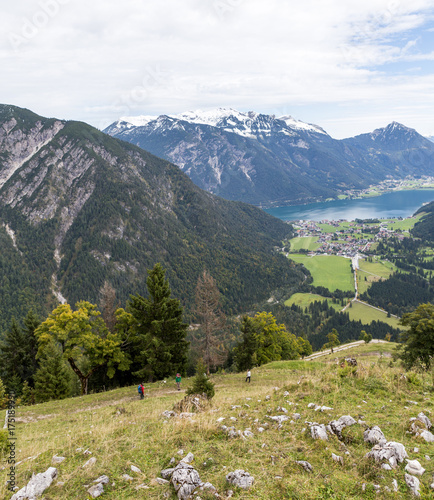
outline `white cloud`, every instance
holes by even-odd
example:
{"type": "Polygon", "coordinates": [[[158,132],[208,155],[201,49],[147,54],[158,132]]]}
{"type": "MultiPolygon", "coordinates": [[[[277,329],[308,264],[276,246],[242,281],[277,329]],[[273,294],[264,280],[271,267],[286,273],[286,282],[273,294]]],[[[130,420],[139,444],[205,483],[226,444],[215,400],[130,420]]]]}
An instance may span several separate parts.
{"type": "MultiPolygon", "coordinates": [[[[320,112],[315,115],[314,106],[329,103],[344,106],[347,115],[372,108],[372,125],[380,106],[386,116],[401,102],[419,104],[421,97],[433,92],[433,78],[408,74],[388,74],[384,64],[400,61],[420,61],[432,59],[432,55],[418,52],[418,40],[422,27],[426,31],[434,13],[434,1],[360,0],[306,0],[302,2],[291,0],[171,0],[130,0],[126,2],[94,0],[25,0],[9,4],[0,17],[0,61],[2,65],[2,101],[28,107],[42,114],[84,120],[103,127],[121,115],[175,113],[191,109],[223,106],[272,112],[277,109],[298,110],[298,118],[326,125],[320,112]],[[307,118],[302,115],[303,108],[310,114],[307,118]]],[[[328,116],[328,123],[334,123],[332,133],[343,136],[347,130],[345,123],[328,116]]]]}

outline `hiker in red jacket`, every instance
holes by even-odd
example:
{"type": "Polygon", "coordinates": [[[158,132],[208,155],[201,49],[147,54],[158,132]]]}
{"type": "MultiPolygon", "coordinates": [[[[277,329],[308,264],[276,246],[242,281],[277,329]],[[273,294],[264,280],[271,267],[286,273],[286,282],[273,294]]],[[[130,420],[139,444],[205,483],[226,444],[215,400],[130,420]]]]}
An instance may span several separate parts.
{"type": "Polygon", "coordinates": [[[143,381],[138,387],[138,393],[140,397],[140,399],[144,399],[144,386],[143,381]]]}

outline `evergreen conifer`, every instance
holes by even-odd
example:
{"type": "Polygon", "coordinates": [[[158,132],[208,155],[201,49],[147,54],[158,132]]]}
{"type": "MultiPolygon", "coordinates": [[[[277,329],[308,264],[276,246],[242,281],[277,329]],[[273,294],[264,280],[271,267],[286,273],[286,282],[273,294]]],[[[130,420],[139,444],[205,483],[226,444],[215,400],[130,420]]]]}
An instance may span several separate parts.
{"type": "Polygon", "coordinates": [[[140,362],[143,368],[136,373],[141,376],[147,375],[149,379],[160,379],[178,372],[185,375],[188,347],[189,343],[186,339],[188,325],[182,321],[183,310],[179,300],[171,298],[171,290],[168,281],[165,277],[165,270],[158,262],[152,270],[148,270],[147,286],[150,298],[145,298],[139,295],[132,296],[127,307],[134,319],[134,328],[136,332],[136,349],[139,353],[136,357],[136,361],[140,362]]]}
{"type": "Polygon", "coordinates": [[[38,403],[51,400],[63,399],[69,396],[70,388],[70,373],[62,356],[61,350],[56,346],[54,342],[49,342],[43,350],[40,356],[40,368],[37,370],[35,378],[35,398],[38,403]]]}

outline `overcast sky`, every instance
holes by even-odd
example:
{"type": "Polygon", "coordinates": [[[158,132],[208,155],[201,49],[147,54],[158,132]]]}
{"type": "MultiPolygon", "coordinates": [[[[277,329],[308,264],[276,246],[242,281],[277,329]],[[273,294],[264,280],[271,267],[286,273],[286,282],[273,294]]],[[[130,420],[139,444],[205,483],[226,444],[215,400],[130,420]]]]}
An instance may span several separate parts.
{"type": "Polygon", "coordinates": [[[334,137],[342,138],[374,130],[396,120],[426,135],[434,135],[434,0],[97,0],[16,0],[2,3],[0,21],[1,102],[28,108],[44,116],[81,120],[103,128],[121,116],[172,114],[190,110],[230,107],[243,111],[252,110],[281,116],[289,114],[300,120],[320,125],[334,137]]]}

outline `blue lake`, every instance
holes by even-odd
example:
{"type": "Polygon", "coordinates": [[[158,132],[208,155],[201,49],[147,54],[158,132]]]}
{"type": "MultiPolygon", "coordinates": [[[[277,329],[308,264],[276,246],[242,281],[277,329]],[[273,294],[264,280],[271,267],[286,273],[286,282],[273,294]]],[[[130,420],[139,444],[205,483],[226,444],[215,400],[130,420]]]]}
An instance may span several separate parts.
{"type": "Polygon", "coordinates": [[[377,218],[409,217],[426,202],[430,202],[434,200],[434,190],[428,189],[427,190],[401,191],[390,192],[376,197],[359,199],[345,200],[338,200],[327,202],[323,202],[292,206],[285,206],[266,209],[265,211],[276,217],[286,221],[297,220],[308,220],[319,221],[324,219],[331,220],[345,219],[346,220],[377,218]]]}

